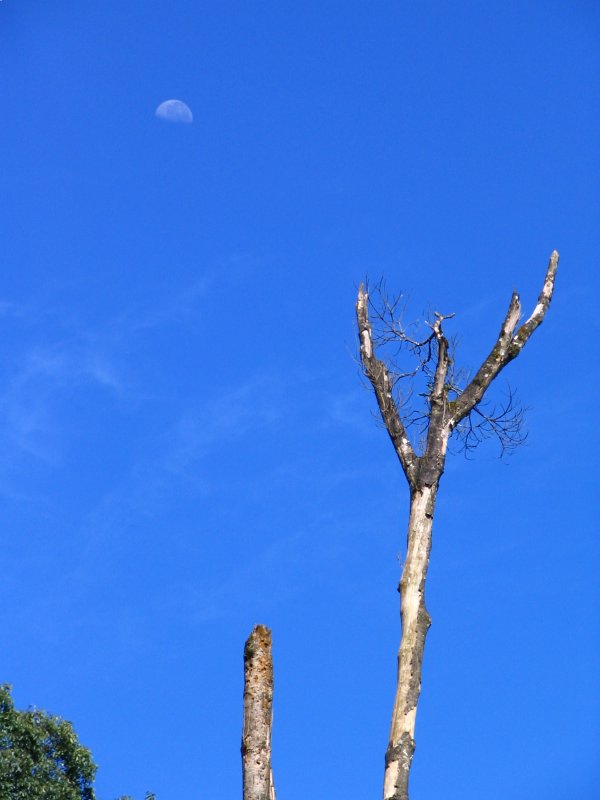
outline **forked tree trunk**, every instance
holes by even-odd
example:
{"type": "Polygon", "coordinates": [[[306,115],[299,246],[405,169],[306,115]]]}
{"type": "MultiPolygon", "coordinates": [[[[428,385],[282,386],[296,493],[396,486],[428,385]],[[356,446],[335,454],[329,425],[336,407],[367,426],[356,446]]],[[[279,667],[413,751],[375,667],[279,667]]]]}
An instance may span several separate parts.
{"type": "Polygon", "coordinates": [[[559,257],[555,250],[550,258],[542,290],[532,315],[519,327],[521,307],[518,295],[514,292],[494,346],[468,385],[462,391],[448,382],[451,363],[448,342],[442,330],[444,316],[436,312],[430,336],[420,344],[406,336],[394,318],[387,331],[399,344],[408,343],[417,349],[428,346],[427,364],[435,351],[435,369],[431,371],[428,393],[427,438],[421,456],[413,449],[402,414],[402,407],[393,396],[394,376],[387,364],[377,356],[369,314],[369,296],[363,285],[359,287],[356,308],[361,363],[374,391],[382,418],[407,480],[411,496],[407,552],[400,582],[402,631],[398,657],[398,676],[390,736],[386,753],[383,800],[408,800],[409,773],[415,748],[414,734],[417,705],[420,693],[423,655],[426,635],[431,623],[425,604],[425,584],[430,555],[432,527],[436,494],[443,471],[449,438],[472,413],[477,413],[479,405],[490,385],[508,363],[518,356],[531,335],[543,321],[552,298],[559,257]],[[450,400],[450,391],[457,399],[450,400]]]}
{"type": "Polygon", "coordinates": [[[256,625],[249,637],[244,648],[244,715],[242,739],[243,800],[276,800],[271,766],[271,739],[273,688],[272,641],[270,629],[262,625],[256,625]]]}
{"type": "Polygon", "coordinates": [[[433,517],[436,492],[435,486],[412,490],[408,531],[407,553],[400,582],[402,635],[398,655],[398,676],[391,728],[385,762],[384,787],[384,800],[408,800],[408,788],[410,768],[415,748],[414,734],[417,705],[421,688],[422,662],[426,635],[431,623],[425,602],[425,584],[430,555],[433,517]]]}

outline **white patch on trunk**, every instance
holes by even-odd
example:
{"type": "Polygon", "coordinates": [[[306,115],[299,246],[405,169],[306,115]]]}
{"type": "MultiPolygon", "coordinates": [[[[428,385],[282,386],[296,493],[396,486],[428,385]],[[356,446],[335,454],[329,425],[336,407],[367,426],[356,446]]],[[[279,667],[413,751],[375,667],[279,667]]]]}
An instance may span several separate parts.
{"type": "MultiPolygon", "coordinates": [[[[399,745],[403,735],[407,734],[413,741],[417,711],[413,670],[413,658],[418,645],[419,631],[418,626],[420,609],[424,600],[421,594],[428,565],[432,525],[432,505],[434,488],[424,487],[413,494],[411,501],[409,524],[408,547],[400,584],[401,596],[402,634],[398,658],[398,679],[389,744],[395,748],[399,745]]],[[[384,800],[394,797],[401,768],[407,768],[406,759],[400,756],[400,760],[391,761],[386,768],[384,779],[384,800]]]]}
{"type": "Polygon", "coordinates": [[[383,794],[384,800],[386,800],[393,797],[395,793],[395,787],[397,783],[397,779],[399,774],[399,761],[393,761],[386,767],[384,779],[384,785],[383,794]]]}
{"type": "Polygon", "coordinates": [[[370,336],[368,331],[363,331],[361,335],[362,343],[363,350],[365,358],[371,358],[372,354],[371,341],[370,336]]]}

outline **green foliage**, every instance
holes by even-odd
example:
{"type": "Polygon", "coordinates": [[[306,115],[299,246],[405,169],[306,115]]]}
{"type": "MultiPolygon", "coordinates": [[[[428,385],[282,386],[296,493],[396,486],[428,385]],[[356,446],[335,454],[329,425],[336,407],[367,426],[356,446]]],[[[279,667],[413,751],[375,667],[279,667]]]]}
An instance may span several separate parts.
{"type": "MultiPolygon", "coordinates": [[[[96,770],[90,751],[80,744],[70,722],[38,710],[19,711],[15,709],[11,694],[11,686],[0,684],[0,800],[95,800],[95,794],[92,786],[96,770]]],[[[144,800],[157,800],[153,793],[147,792],[144,800]]],[[[128,796],[122,796],[117,800],[134,800],[128,796]]]]}
{"type": "Polygon", "coordinates": [[[89,751],[80,744],[71,724],[61,718],[36,710],[19,711],[15,709],[9,686],[3,684],[0,688],[0,800],[96,800],[92,786],[96,769],[89,751]]]}

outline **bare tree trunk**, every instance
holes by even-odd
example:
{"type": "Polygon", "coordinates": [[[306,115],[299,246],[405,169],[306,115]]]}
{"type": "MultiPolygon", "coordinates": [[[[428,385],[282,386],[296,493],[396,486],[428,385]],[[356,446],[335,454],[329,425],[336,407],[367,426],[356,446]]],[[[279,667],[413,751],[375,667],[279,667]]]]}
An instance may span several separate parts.
{"type": "Polygon", "coordinates": [[[384,800],[408,800],[408,788],[410,768],[415,748],[414,732],[417,707],[421,686],[422,662],[426,636],[431,620],[425,604],[425,584],[430,555],[433,517],[437,486],[411,490],[411,498],[407,552],[400,582],[402,634],[398,657],[398,679],[389,741],[385,759],[384,800]]]}
{"type": "Polygon", "coordinates": [[[271,646],[272,641],[270,629],[262,625],[256,625],[249,637],[244,648],[244,717],[241,749],[243,772],[243,800],[276,800],[271,765],[271,744],[273,681],[273,670],[271,646]]]}
{"type": "Polygon", "coordinates": [[[424,590],[429,561],[435,500],[440,479],[443,474],[448,442],[452,434],[463,435],[466,449],[480,441],[472,416],[479,415],[499,438],[502,444],[515,442],[514,431],[519,429],[520,417],[507,415],[510,405],[498,414],[485,415],[480,405],[489,386],[509,362],[517,357],[532,334],[543,321],[552,298],[559,257],[555,250],[551,255],[538,301],[530,317],[519,326],[521,307],[519,296],[514,292],[494,346],[466,387],[461,388],[454,379],[449,344],[442,330],[443,322],[453,316],[434,313],[434,321],[426,322],[432,332],[421,341],[406,334],[397,315],[397,301],[390,302],[380,293],[382,304],[379,310],[371,301],[364,285],[359,286],[356,308],[361,363],[364,373],[372,385],[383,421],[407,479],[411,498],[407,553],[400,582],[402,634],[398,656],[398,677],[390,736],[386,753],[383,800],[408,800],[408,781],[415,745],[414,736],[416,712],[421,686],[422,662],[426,635],[431,623],[425,604],[424,590]],[[407,432],[407,426],[415,418],[404,408],[406,397],[393,389],[399,379],[413,377],[420,372],[428,377],[426,396],[428,407],[421,417],[427,420],[427,437],[420,456],[414,449],[407,432]],[[407,346],[417,359],[415,370],[407,372],[392,359],[391,365],[377,356],[375,343],[383,345],[394,343],[396,347],[407,346]],[[374,309],[376,322],[375,336],[369,316],[369,309],[374,309]]]}

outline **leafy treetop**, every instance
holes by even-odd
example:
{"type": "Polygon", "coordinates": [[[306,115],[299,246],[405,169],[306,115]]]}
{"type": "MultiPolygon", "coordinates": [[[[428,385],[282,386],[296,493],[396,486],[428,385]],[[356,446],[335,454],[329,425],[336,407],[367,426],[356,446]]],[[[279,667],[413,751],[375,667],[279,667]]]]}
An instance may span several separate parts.
{"type": "Polygon", "coordinates": [[[0,800],[96,800],[92,786],[96,770],[90,751],[80,744],[71,723],[60,718],[35,709],[20,711],[15,709],[9,686],[3,684],[0,688],[0,800]]]}
{"type": "MultiPolygon", "coordinates": [[[[93,783],[97,768],[88,749],[81,745],[70,722],[36,709],[21,711],[15,709],[11,694],[11,686],[0,684],[0,800],[96,800],[93,783]]],[[[147,792],[144,800],[156,800],[155,794],[147,792]]],[[[118,800],[134,800],[127,796],[123,796],[118,800]]]]}

